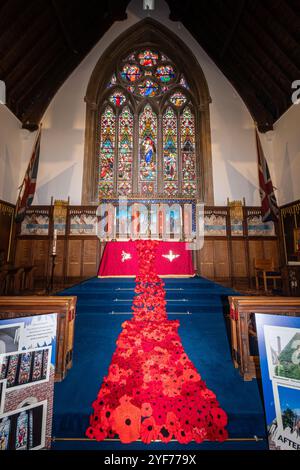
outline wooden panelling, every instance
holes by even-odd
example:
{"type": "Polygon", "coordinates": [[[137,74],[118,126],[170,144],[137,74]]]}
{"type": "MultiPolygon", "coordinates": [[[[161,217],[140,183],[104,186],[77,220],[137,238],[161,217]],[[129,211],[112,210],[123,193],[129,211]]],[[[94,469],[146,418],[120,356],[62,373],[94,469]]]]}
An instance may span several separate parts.
{"type": "Polygon", "coordinates": [[[245,240],[232,240],[232,261],[233,277],[239,278],[243,277],[247,277],[246,253],[246,251],[245,240]]]}
{"type": "Polygon", "coordinates": [[[97,256],[99,241],[97,240],[84,240],[83,243],[83,256],[82,268],[83,270],[82,275],[83,277],[94,276],[97,271],[97,264],[98,256],[97,256]]]}
{"type": "MultiPolygon", "coordinates": [[[[206,223],[206,231],[203,248],[192,254],[196,271],[199,275],[231,285],[237,280],[253,286],[254,272],[254,258],[273,258],[276,268],[279,264],[278,241],[277,237],[273,236],[274,231],[269,232],[263,231],[260,221],[260,210],[256,207],[243,207],[244,218],[243,223],[244,227],[243,236],[231,236],[231,221],[228,207],[212,206],[205,208],[207,218],[206,223]],[[248,231],[248,218],[251,223],[251,230],[248,231]],[[222,225],[222,232],[217,228],[222,225]],[[210,223],[213,229],[209,231],[210,223]]],[[[59,281],[79,280],[97,275],[98,266],[106,243],[99,240],[90,226],[96,213],[95,206],[68,206],[65,235],[59,235],[57,241],[57,252],[55,263],[54,278],[59,281]],[[83,228],[76,233],[72,221],[75,213],[83,228]],[[83,222],[80,215],[85,214],[83,222]]],[[[53,222],[51,218],[52,211],[48,207],[49,219],[49,235],[19,233],[16,237],[16,265],[34,265],[38,268],[35,277],[41,279],[50,276],[51,264],[49,245],[53,243],[53,222]]],[[[37,206],[30,209],[33,213],[48,209],[43,206],[37,206]]]]}
{"type": "Polygon", "coordinates": [[[17,266],[20,265],[31,265],[32,263],[33,244],[34,240],[30,239],[19,239],[17,242],[16,250],[15,263],[17,266]]]}
{"type": "Polygon", "coordinates": [[[55,269],[54,274],[55,272],[55,277],[63,277],[64,273],[65,261],[65,241],[63,240],[57,240],[57,249],[55,263],[55,269]]]}
{"type": "Polygon", "coordinates": [[[37,277],[42,277],[47,275],[48,259],[49,242],[48,239],[37,239],[33,241],[32,252],[32,264],[33,264],[37,267],[36,274],[37,277]]]}
{"type": "Polygon", "coordinates": [[[229,278],[230,274],[229,264],[228,249],[228,240],[216,240],[213,242],[214,264],[214,278],[229,278]]]}
{"type": "Polygon", "coordinates": [[[81,275],[81,268],[82,246],[82,240],[69,240],[68,252],[67,269],[67,276],[70,277],[80,277],[81,275]]]}
{"type": "Polygon", "coordinates": [[[265,240],[263,241],[264,253],[264,258],[269,259],[273,258],[274,262],[274,267],[277,268],[279,267],[279,251],[278,244],[277,240],[265,240]]]}
{"type": "Polygon", "coordinates": [[[204,245],[201,251],[200,252],[200,265],[201,275],[208,278],[214,278],[214,243],[215,242],[207,240],[209,241],[204,241],[204,245]]]}
{"type": "Polygon", "coordinates": [[[253,277],[255,276],[254,267],[254,259],[263,259],[264,257],[264,248],[263,241],[261,240],[249,240],[249,260],[250,276],[253,277]]]}

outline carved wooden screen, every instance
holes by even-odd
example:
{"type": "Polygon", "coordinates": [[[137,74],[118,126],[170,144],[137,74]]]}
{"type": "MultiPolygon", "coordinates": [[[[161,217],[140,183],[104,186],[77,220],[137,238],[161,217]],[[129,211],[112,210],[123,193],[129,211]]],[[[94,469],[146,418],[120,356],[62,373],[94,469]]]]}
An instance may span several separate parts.
{"type": "Polygon", "coordinates": [[[99,199],[120,196],[137,196],[148,197],[159,196],[175,198],[180,197],[196,197],[200,194],[197,185],[196,143],[197,123],[195,118],[193,93],[183,73],[174,62],[161,52],[151,49],[142,49],[131,53],[120,60],[108,83],[99,108],[97,150],[99,167],[98,188],[99,199]]]}

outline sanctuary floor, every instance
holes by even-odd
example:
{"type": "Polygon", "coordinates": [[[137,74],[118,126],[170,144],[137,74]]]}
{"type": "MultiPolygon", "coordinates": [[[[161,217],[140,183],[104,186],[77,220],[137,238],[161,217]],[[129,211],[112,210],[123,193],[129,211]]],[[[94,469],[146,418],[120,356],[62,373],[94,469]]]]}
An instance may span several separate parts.
{"type": "Polygon", "coordinates": [[[244,382],[233,365],[231,359],[227,325],[228,303],[227,296],[238,293],[204,278],[196,277],[187,279],[165,279],[167,298],[167,310],[169,318],[180,320],[179,332],[184,348],[210,389],[215,392],[222,408],[227,412],[229,421],[227,428],[229,433],[229,440],[224,443],[206,442],[199,444],[193,442],[187,445],[181,445],[175,441],[165,444],[158,442],[146,445],[141,442],[123,444],[116,440],[107,440],[103,442],[90,441],[85,436],[85,431],[89,423],[89,417],[92,410],[91,405],[95,398],[107,371],[116,346],[115,342],[121,330],[121,325],[125,319],[131,318],[131,306],[134,293],[134,280],[125,278],[111,279],[103,279],[93,278],[64,290],[58,295],[78,295],[73,366],[64,381],[55,385],[53,434],[54,438],[52,449],[103,449],[107,450],[122,449],[163,449],[204,449],[217,450],[266,449],[267,445],[260,385],[258,381],[244,382]]]}

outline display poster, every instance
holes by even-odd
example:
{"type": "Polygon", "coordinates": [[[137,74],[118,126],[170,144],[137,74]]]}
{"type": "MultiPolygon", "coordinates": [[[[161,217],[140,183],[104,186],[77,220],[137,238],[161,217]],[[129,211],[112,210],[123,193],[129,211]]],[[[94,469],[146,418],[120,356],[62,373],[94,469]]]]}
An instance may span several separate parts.
{"type": "Polygon", "coordinates": [[[54,377],[55,369],[56,339],[57,313],[47,314],[0,320],[0,450],[35,450],[51,448],[51,436],[53,405],[54,377]]]}
{"type": "Polygon", "coordinates": [[[273,315],[256,313],[255,315],[258,339],[259,353],[263,390],[269,445],[270,450],[300,450],[300,317],[295,317],[280,315],[273,315]]]}

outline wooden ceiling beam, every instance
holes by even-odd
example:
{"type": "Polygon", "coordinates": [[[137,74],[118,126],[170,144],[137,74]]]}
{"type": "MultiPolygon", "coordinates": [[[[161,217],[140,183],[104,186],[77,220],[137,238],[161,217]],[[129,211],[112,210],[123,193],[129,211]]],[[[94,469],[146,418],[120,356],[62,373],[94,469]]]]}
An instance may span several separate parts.
{"type": "Polygon", "coordinates": [[[272,13],[264,7],[263,2],[259,2],[257,9],[253,7],[253,3],[249,2],[248,12],[250,12],[249,21],[251,18],[251,28],[256,28],[257,32],[263,39],[263,41],[270,45],[270,50],[274,50],[280,56],[284,63],[289,63],[293,69],[295,69],[297,74],[300,72],[300,63],[299,44],[280,24],[274,17],[272,13]],[[286,40],[288,39],[289,43],[290,44],[286,45],[286,40]]]}
{"type": "Polygon", "coordinates": [[[236,13],[234,19],[233,19],[231,28],[227,37],[224,42],[224,44],[220,52],[220,57],[223,58],[232,42],[240,22],[245,9],[246,0],[239,0],[239,2],[237,2],[236,13]]]}
{"type": "MultiPolygon", "coordinates": [[[[26,53],[20,56],[16,56],[14,64],[10,68],[9,74],[8,72],[5,78],[10,85],[13,90],[15,84],[23,80],[24,75],[38,62],[41,55],[46,56],[48,52],[49,43],[52,44],[55,37],[56,26],[52,25],[49,29],[43,28],[43,34],[39,35],[39,40],[32,42],[31,46],[27,49],[26,53]]],[[[56,39],[56,43],[59,44],[59,39],[56,39]]]]}
{"type": "MultiPolygon", "coordinates": [[[[32,21],[39,16],[42,11],[46,9],[42,2],[36,2],[27,0],[29,1],[18,1],[18,6],[13,7],[0,17],[0,45],[1,57],[7,48],[8,50],[12,45],[12,40],[19,36],[23,31],[29,29],[32,21]]],[[[9,1],[9,6],[11,3],[9,1]]]]}
{"type": "MultiPolygon", "coordinates": [[[[27,97],[27,101],[22,103],[22,114],[19,115],[23,125],[22,127],[30,130],[39,124],[44,113],[56,92],[64,82],[66,78],[66,76],[62,77],[59,67],[56,67],[51,74],[51,83],[46,80],[45,86],[41,85],[37,94],[33,100],[32,97],[27,97]]],[[[64,64],[67,76],[70,74],[74,68],[76,56],[71,56],[71,54],[67,60],[64,56],[60,59],[64,64]]]]}
{"type": "MultiPolygon", "coordinates": [[[[12,88],[8,87],[8,94],[9,100],[13,99],[16,103],[22,101],[23,95],[27,95],[34,87],[41,77],[46,73],[45,70],[49,71],[52,65],[55,64],[57,57],[65,53],[65,48],[60,47],[61,43],[61,39],[57,38],[47,50],[47,54],[41,56],[40,60],[35,62],[35,65],[27,69],[27,72],[23,75],[22,80],[19,80],[12,88]]],[[[49,82],[51,79],[51,73],[48,77],[49,82]]]]}
{"type": "Polygon", "coordinates": [[[77,54],[78,54],[78,52],[74,46],[72,40],[72,39],[64,21],[62,15],[61,10],[56,0],[51,0],[51,4],[53,8],[54,14],[57,20],[63,39],[64,40],[67,47],[72,53],[77,54]]]}

